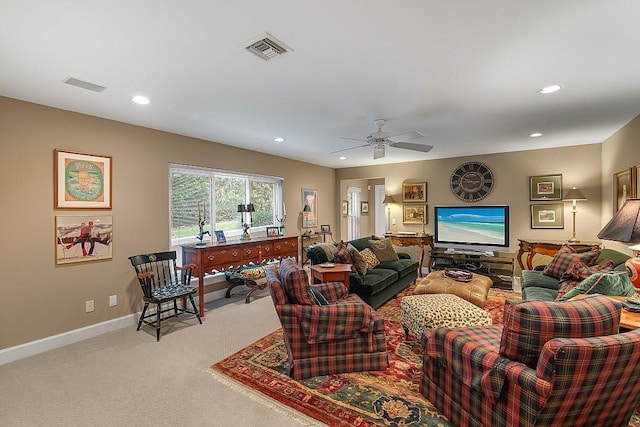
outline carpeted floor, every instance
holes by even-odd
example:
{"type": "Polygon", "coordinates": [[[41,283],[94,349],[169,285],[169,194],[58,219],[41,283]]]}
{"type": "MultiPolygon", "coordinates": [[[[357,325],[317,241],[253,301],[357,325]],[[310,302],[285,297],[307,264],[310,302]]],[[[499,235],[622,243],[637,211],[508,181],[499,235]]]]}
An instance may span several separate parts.
{"type": "MultiPolygon", "coordinates": [[[[383,372],[368,372],[321,376],[298,381],[291,380],[286,374],[286,356],[281,329],[275,331],[249,346],[213,365],[211,369],[214,376],[222,374],[265,396],[302,414],[332,426],[426,426],[441,427],[452,426],[444,416],[440,415],[433,405],[419,393],[422,347],[416,339],[406,340],[400,321],[399,299],[412,291],[410,287],[395,298],[377,310],[385,317],[385,331],[390,362],[389,368],[383,372]]],[[[504,300],[520,300],[520,294],[509,291],[491,289],[486,308],[493,316],[496,324],[502,323],[504,300]]],[[[630,426],[639,426],[638,419],[634,418],[630,426]]]]}

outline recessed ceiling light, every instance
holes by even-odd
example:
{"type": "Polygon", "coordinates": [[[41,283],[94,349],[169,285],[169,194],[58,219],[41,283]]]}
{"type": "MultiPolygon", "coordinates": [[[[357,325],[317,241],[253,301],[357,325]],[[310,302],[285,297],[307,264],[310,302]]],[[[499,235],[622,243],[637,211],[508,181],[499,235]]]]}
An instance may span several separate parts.
{"type": "Polygon", "coordinates": [[[340,156],[339,159],[342,160],[346,160],[346,157],[344,156],[340,156]]]}
{"type": "Polygon", "coordinates": [[[536,138],[541,136],[544,134],[537,132],[530,134],[529,137],[534,138],[536,138]]]}
{"type": "Polygon", "coordinates": [[[277,142],[284,142],[285,140],[285,139],[281,137],[278,137],[274,138],[274,141],[277,142]]]}
{"type": "Polygon", "coordinates": [[[132,99],[133,102],[142,105],[146,105],[150,103],[150,101],[147,97],[139,95],[135,96],[132,99]]]}
{"type": "Polygon", "coordinates": [[[551,85],[540,89],[539,93],[544,94],[548,94],[553,93],[558,91],[563,87],[559,85],[551,85]]]}

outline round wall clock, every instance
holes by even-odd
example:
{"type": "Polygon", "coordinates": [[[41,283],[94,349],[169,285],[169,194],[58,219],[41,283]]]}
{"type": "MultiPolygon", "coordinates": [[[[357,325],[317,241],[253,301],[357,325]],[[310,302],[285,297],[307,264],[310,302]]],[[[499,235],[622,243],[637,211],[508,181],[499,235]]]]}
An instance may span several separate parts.
{"type": "Polygon", "coordinates": [[[484,164],[477,162],[468,162],[457,167],[451,176],[450,185],[452,192],[460,199],[464,201],[473,202],[484,199],[492,190],[494,182],[494,178],[490,169],[484,164]]]}

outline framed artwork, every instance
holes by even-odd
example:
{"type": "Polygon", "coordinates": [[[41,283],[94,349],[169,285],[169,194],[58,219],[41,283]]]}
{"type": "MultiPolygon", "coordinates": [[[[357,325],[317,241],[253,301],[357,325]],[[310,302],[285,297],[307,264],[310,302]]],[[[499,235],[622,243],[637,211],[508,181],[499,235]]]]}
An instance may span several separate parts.
{"type": "Polygon", "coordinates": [[[368,214],[369,212],[369,202],[367,201],[362,201],[361,204],[361,213],[364,214],[368,214]]]}
{"type": "Polygon", "coordinates": [[[226,237],[223,230],[215,230],[214,232],[215,234],[217,243],[226,243],[226,237]]]}
{"type": "Polygon", "coordinates": [[[266,227],[266,232],[268,237],[272,237],[279,236],[280,234],[280,227],[266,227]]]}
{"type": "Polygon", "coordinates": [[[427,204],[403,204],[403,223],[414,224],[425,224],[428,222],[427,213],[427,204]]]}
{"type": "Polygon", "coordinates": [[[403,185],[402,202],[427,202],[427,182],[404,182],[403,185]]]}
{"type": "Polygon", "coordinates": [[[343,216],[347,216],[348,214],[348,202],[347,200],[343,200],[342,203],[342,214],[343,216]]]}
{"type": "Polygon", "coordinates": [[[634,167],[614,173],[613,180],[613,195],[614,199],[613,201],[614,215],[622,206],[627,198],[633,198],[635,195],[635,190],[636,172],[634,167]]]}
{"type": "Polygon", "coordinates": [[[63,151],[54,149],[54,208],[59,209],[111,209],[112,169],[112,158],[108,156],[102,156],[63,151]]]}
{"type": "Polygon", "coordinates": [[[318,224],[318,208],[317,189],[307,188],[302,188],[302,204],[303,222],[302,227],[307,228],[316,227],[318,224]]]}
{"type": "Polygon", "coordinates": [[[564,229],[564,203],[551,203],[549,204],[530,204],[531,212],[531,229],[564,229]]]}
{"type": "Polygon", "coordinates": [[[326,224],[328,225],[321,225],[321,232],[324,233],[331,233],[330,226],[330,225],[326,224]]]}
{"type": "Polygon", "coordinates": [[[530,176],[530,201],[547,200],[562,200],[563,191],[562,184],[562,174],[551,175],[530,176]]]}
{"type": "Polygon", "coordinates": [[[112,216],[55,216],[56,240],[56,265],[84,262],[108,259],[112,259],[112,245],[113,233],[112,216]]]}

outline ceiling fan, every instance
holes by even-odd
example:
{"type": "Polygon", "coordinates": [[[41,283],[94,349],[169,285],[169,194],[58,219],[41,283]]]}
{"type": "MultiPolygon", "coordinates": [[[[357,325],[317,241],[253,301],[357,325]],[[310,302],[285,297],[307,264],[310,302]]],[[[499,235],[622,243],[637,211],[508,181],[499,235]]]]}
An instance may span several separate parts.
{"type": "Polygon", "coordinates": [[[376,119],[374,122],[378,129],[377,132],[372,133],[364,139],[359,139],[340,137],[343,139],[367,142],[366,144],[339,150],[328,153],[331,154],[358,148],[372,146],[374,149],[374,160],[385,157],[385,148],[386,146],[417,151],[425,153],[429,152],[434,147],[430,145],[406,142],[403,140],[411,140],[425,137],[426,136],[416,131],[412,131],[405,133],[394,135],[390,135],[386,132],[381,131],[386,122],[386,119],[376,119]]]}

